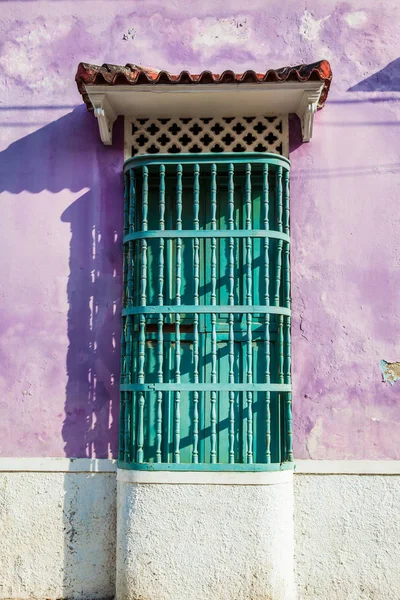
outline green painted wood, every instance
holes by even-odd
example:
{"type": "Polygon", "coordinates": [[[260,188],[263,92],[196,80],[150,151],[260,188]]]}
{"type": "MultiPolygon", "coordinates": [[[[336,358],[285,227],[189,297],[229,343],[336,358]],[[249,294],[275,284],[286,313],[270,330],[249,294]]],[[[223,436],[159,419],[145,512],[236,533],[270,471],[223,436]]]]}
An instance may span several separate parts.
{"type": "Polygon", "coordinates": [[[272,166],[281,166],[286,170],[290,170],[290,162],[288,158],[271,153],[260,153],[248,152],[244,155],[233,153],[225,152],[221,154],[204,153],[200,154],[180,153],[178,157],[171,154],[145,155],[136,156],[129,159],[124,163],[124,173],[141,166],[150,164],[156,166],[162,165],[191,164],[220,164],[224,165],[231,163],[241,165],[245,162],[247,163],[264,165],[266,162],[272,166]]]}
{"type": "MultiPolygon", "coordinates": [[[[241,392],[246,392],[249,390],[253,392],[266,391],[287,392],[291,390],[290,384],[286,384],[280,383],[276,384],[272,383],[268,384],[244,383],[236,383],[232,384],[228,383],[218,383],[211,382],[207,383],[200,383],[196,384],[197,391],[212,391],[213,389],[217,389],[221,391],[227,391],[231,390],[241,392]]],[[[194,389],[194,384],[185,382],[175,383],[143,383],[126,384],[121,384],[120,387],[122,391],[155,391],[159,390],[166,391],[172,391],[178,389],[182,391],[189,391],[194,389]]],[[[237,352],[238,348],[235,349],[237,352]]]]}
{"type": "MultiPolygon", "coordinates": [[[[234,164],[229,162],[228,199],[228,227],[230,235],[229,240],[229,288],[228,297],[230,306],[234,307],[235,275],[235,239],[232,234],[235,225],[234,220],[234,215],[235,207],[234,202],[235,198],[234,175],[234,164]]],[[[235,461],[235,393],[231,387],[229,393],[229,463],[234,465],[235,461]]],[[[232,387],[235,381],[234,368],[235,355],[234,334],[234,314],[230,312],[229,317],[229,383],[232,387]]]]}
{"type": "Polygon", "coordinates": [[[224,468],[252,469],[254,465],[273,469],[292,459],[291,440],[289,193],[288,161],[275,155],[213,155],[150,156],[128,161],[125,166],[124,227],[124,291],[121,378],[120,464],[156,468],[224,468]]]}
{"type": "MultiPolygon", "coordinates": [[[[260,230],[239,231],[198,231],[195,238],[246,238],[250,235],[252,239],[257,237],[262,238],[269,238],[280,239],[286,242],[290,241],[288,236],[281,232],[271,231],[265,231],[264,229],[260,230]]],[[[150,231],[146,230],[145,232],[139,231],[128,235],[124,237],[124,242],[128,242],[134,240],[154,238],[159,238],[161,234],[163,239],[170,238],[194,238],[194,230],[166,231],[160,234],[160,230],[150,231]]]]}
{"type": "MultiPolygon", "coordinates": [[[[293,462],[293,444],[292,421],[292,395],[289,391],[286,395],[285,411],[286,441],[286,450],[287,454],[286,459],[293,462]]],[[[284,376],[284,383],[291,384],[291,318],[289,314],[285,317],[285,350],[284,355],[285,359],[284,376]]],[[[289,237],[290,231],[290,201],[289,174],[285,171],[284,178],[284,213],[283,230],[289,237]]],[[[290,291],[290,256],[289,243],[285,243],[285,252],[284,267],[285,273],[284,296],[284,303],[286,308],[290,309],[291,302],[290,291]]]]}
{"type": "MultiPolygon", "coordinates": [[[[199,381],[199,314],[195,312],[193,318],[194,331],[193,336],[193,379],[195,388],[193,392],[193,438],[192,461],[196,465],[199,461],[199,392],[197,388],[199,381]]],[[[200,269],[200,256],[199,252],[200,246],[200,242],[197,234],[199,230],[200,192],[200,168],[198,164],[194,164],[194,170],[193,193],[193,226],[197,236],[193,238],[193,257],[194,279],[194,288],[193,293],[195,306],[197,307],[199,303],[200,269]]]]}
{"type": "Polygon", "coordinates": [[[269,464],[262,463],[244,464],[225,464],[221,463],[213,464],[208,464],[204,463],[194,464],[154,463],[143,463],[119,462],[118,467],[127,470],[154,471],[163,471],[196,472],[205,471],[222,472],[226,471],[235,472],[266,472],[294,470],[294,464],[290,462],[269,464]]]}
{"type": "Polygon", "coordinates": [[[244,305],[238,305],[232,306],[219,304],[214,306],[196,305],[184,305],[176,306],[172,305],[166,306],[137,306],[124,308],[122,312],[123,316],[130,315],[145,314],[158,315],[159,313],[170,314],[182,313],[191,314],[197,313],[200,314],[230,314],[228,313],[245,314],[249,313],[256,314],[264,314],[285,315],[290,316],[290,309],[282,306],[244,305]]]}

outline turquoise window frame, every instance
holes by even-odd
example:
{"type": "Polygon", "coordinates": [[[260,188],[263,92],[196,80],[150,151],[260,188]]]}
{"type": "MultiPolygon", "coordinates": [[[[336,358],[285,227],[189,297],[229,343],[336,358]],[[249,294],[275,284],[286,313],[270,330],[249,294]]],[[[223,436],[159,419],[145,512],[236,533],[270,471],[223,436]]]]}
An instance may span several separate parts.
{"type": "Polygon", "coordinates": [[[124,264],[121,359],[119,468],[145,470],[267,471],[293,468],[292,429],[290,268],[290,239],[289,160],[276,154],[247,153],[143,155],[127,160],[124,166],[125,185],[124,222],[124,264]]]}

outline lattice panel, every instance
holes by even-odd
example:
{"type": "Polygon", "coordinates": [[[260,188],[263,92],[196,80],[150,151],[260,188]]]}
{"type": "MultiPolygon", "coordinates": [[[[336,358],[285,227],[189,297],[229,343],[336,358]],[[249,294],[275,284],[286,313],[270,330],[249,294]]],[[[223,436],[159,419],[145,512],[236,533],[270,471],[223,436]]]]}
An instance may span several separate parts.
{"type": "Polygon", "coordinates": [[[217,153],[226,152],[235,152],[239,153],[250,152],[271,152],[288,157],[288,123],[287,116],[270,117],[264,116],[205,118],[161,118],[157,119],[143,118],[132,120],[126,119],[125,126],[125,158],[143,154],[150,154],[167,153],[172,154],[213,152],[217,153]]]}

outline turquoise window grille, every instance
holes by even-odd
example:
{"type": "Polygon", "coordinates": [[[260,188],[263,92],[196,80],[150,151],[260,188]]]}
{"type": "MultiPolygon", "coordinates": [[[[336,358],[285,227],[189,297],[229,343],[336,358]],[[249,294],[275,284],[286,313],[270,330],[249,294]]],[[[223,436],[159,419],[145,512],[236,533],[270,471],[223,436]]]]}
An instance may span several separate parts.
{"type": "Polygon", "coordinates": [[[293,459],[292,440],[290,332],[289,161],[279,155],[253,153],[239,154],[218,154],[146,155],[130,159],[125,164],[123,320],[121,375],[121,402],[119,467],[132,469],[263,470],[289,468],[293,459]]]}

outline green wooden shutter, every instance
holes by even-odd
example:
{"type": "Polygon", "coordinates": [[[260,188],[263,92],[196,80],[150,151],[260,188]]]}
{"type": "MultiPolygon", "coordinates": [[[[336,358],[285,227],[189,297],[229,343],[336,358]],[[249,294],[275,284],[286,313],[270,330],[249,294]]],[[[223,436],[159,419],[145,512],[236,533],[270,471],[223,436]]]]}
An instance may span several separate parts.
{"type": "Polygon", "coordinates": [[[128,160],[125,166],[124,255],[124,285],[121,381],[120,466],[125,468],[266,469],[292,461],[290,334],[289,193],[289,161],[276,155],[248,153],[240,156],[236,154],[168,155],[147,156],[128,160]]]}

